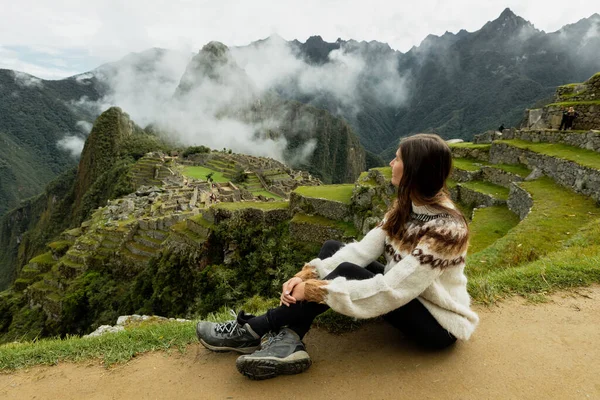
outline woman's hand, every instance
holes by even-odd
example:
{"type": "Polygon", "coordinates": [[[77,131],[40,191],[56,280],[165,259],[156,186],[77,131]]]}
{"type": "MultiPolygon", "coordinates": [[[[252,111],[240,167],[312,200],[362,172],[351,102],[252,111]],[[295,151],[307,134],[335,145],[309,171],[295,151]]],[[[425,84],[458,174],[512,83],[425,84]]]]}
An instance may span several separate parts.
{"type": "Polygon", "coordinates": [[[295,286],[293,291],[291,294],[296,301],[301,301],[305,300],[305,287],[306,283],[305,282],[301,282],[301,283],[295,286]]]}
{"type": "Polygon", "coordinates": [[[297,299],[292,296],[291,294],[296,287],[303,282],[301,278],[297,277],[293,277],[285,282],[282,286],[282,293],[280,299],[280,305],[285,305],[289,307],[290,304],[295,304],[297,299]]]}

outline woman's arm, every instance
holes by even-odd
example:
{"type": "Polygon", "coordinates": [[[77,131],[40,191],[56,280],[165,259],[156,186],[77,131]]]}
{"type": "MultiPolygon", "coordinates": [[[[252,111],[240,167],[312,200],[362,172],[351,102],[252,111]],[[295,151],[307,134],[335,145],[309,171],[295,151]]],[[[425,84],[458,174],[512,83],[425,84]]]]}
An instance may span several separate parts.
{"type": "Polygon", "coordinates": [[[311,279],[323,278],[333,271],[338,265],[344,262],[351,262],[357,265],[364,267],[377,259],[383,253],[385,244],[386,232],[379,226],[368,232],[360,242],[354,242],[346,245],[339,250],[332,256],[323,260],[316,258],[307,263],[304,267],[296,276],[304,280],[311,279]]]}
{"type": "Polygon", "coordinates": [[[332,281],[310,280],[306,281],[304,287],[306,300],[324,303],[328,304],[334,310],[343,314],[360,318],[370,318],[385,314],[407,303],[417,297],[441,275],[446,268],[452,268],[463,264],[468,238],[467,231],[450,233],[447,229],[435,230],[430,231],[421,238],[413,251],[395,265],[384,275],[376,275],[372,278],[364,280],[348,280],[340,276],[332,281]]]}

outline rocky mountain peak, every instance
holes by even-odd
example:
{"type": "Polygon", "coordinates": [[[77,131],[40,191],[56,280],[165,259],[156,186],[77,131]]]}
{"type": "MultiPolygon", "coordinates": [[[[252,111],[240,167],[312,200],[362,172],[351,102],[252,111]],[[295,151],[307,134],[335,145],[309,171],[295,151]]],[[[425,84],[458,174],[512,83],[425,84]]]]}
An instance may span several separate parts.
{"type": "Polygon", "coordinates": [[[239,67],[227,46],[220,42],[212,41],[205,45],[198,54],[193,57],[186,69],[175,92],[175,97],[181,97],[202,86],[202,84],[208,80],[215,84],[228,86],[234,84],[241,87],[242,86],[246,89],[251,89],[252,85],[248,77],[243,69],[239,67]]]}
{"type": "Polygon", "coordinates": [[[530,22],[515,14],[510,8],[506,8],[496,20],[487,23],[480,31],[492,32],[500,34],[506,34],[519,33],[523,28],[528,29],[536,30],[530,22]]]}

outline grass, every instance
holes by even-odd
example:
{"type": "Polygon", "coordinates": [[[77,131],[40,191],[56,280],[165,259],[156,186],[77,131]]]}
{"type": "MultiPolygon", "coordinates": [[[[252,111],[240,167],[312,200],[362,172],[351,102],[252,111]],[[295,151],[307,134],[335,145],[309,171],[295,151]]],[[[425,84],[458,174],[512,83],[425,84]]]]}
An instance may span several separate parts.
{"type": "MultiPolygon", "coordinates": [[[[580,101],[562,102],[552,103],[547,105],[547,107],[552,106],[559,106],[566,107],[582,105],[600,105],[600,100],[591,100],[587,101],[580,101]]],[[[583,92],[579,93],[580,94],[583,92]]]]}
{"type": "Polygon", "coordinates": [[[491,144],[475,144],[471,142],[464,142],[460,143],[455,143],[449,144],[449,147],[454,148],[452,147],[459,148],[464,148],[477,149],[485,151],[489,151],[491,144]]]}
{"type": "Polygon", "coordinates": [[[511,146],[554,157],[574,162],[580,165],[600,170],[600,154],[591,150],[583,149],[576,147],[562,144],[548,143],[533,143],[520,140],[502,140],[495,143],[504,143],[511,146]]]}
{"type": "Polygon", "coordinates": [[[230,181],[230,179],[225,177],[222,172],[217,171],[201,166],[186,166],[183,170],[183,175],[188,176],[195,179],[206,180],[206,176],[210,173],[213,173],[212,178],[214,182],[221,183],[225,183],[230,181]]]}
{"type": "Polygon", "coordinates": [[[469,278],[468,290],[475,301],[486,304],[491,304],[500,299],[515,294],[526,296],[533,294],[544,295],[560,289],[585,286],[595,283],[600,282],[600,245],[586,247],[577,246],[549,254],[535,261],[516,268],[494,270],[484,275],[469,278]]]}
{"type": "Polygon", "coordinates": [[[186,346],[197,341],[193,322],[182,323],[176,322],[170,322],[154,325],[144,326],[137,328],[93,338],[69,337],[62,339],[43,339],[32,342],[9,344],[0,346],[0,370],[11,370],[39,365],[53,365],[63,361],[70,361],[74,362],[91,359],[100,359],[107,366],[128,360],[140,353],[150,351],[176,349],[183,352],[186,346]]]}
{"type": "Polygon", "coordinates": [[[341,202],[347,204],[351,203],[352,192],[354,188],[354,184],[340,184],[336,185],[310,186],[301,186],[293,191],[306,197],[319,198],[341,202]]]}
{"type": "Polygon", "coordinates": [[[482,193],[490,195],[494,198],[502,200],[507,200],[509,193],[509,189],[486,181],[469,181],[465,182],[461,182],[460,185],[469,189],[482,193]]]}
{"type": "Polygon", "coordinates": [[[489,163],[477,160],[464,158],[453,158],[453,167],[461,170],[470,171],[476,171],[480,170],[482,165],[489,165],[489,163]]]}
{"type": "Polygon", "coordinates": [[[383,175],[386,180],[391,180],[392,176],[392,171],[391,167],[380,167],[371,169],[378,171],[383,175]]]}
{"type": "Polygon", "coordinates": [[[53,264],[57,262],[53,259],[51,251],[37,256],[33,258],[28,262],[32,263],[46,265],[53,264]]]}
{"type": "Polygon", "coordinates": [[[261,195],[267,198],[272,198],[278,201],[283,200],[283,198],[282,197],[278,195],[265,190],[259,190],[257,191],[252,191],[251,193],[255,196],[261,195]]]}
{"type": "Polygon", "coordinates": [[[517,267],[536,260],[562,248],[567,241],[592,218],[598,218],[600,210],[592,199],[572,192],[554,183],[551,179],[546,177],[536,180],[519,184],[532,195],[534,204],[529,215],[505,235],[490,246],[470,256],[467,260],[467,272],[470,277],[477,277],[493,271],[517,267]]]}
{"type": "Polygon", "coordinates": [[[57,252],[61,253],[66,251],[73,243],[72,241],[60,240],[62,241],[57,241],[49,243],[47,246],[51,249],[57,252]]]}
{"type": "Polygon", "coordinates": [[[285,201],[270,202],[246,201],[244,202],[233,202],[217,203],[212,207],[219,208],[229,210],[238,210],[250,208],[254,208],[267,211],[277,209],[285,209],[289,207],[289,202],[285,201]]]}
{"type": "Polygon", "coordinates": [[[470,245],[468,251],[469,255],[474,254],[484,249],[492,244],[501,237],[505,236],[507,232],[519,223],[519,217],[513,213],[505,206],[495,206],[493,207],[480,208],[474,211],[473,219],[469,227],[471,235],[470,245]]]}

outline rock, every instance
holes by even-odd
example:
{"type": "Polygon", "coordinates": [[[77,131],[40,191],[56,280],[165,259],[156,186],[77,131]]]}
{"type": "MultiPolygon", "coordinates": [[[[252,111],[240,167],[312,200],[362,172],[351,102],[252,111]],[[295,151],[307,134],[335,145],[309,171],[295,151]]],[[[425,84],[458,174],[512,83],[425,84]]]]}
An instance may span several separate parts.
{"type": "Polygon", "coordinates": [[[448,144],[459,143],[461,143],[465,141],[462,139],[451,139],[446,141],[448,144]]]}
{"type": "Polygon", "coordinates": [[[85,338],[90,337],[97,337],[103,335],[107,333],[114,333],[119,332],[124,330],[124,326],[118,326],[102,325],[93,332],[87,335],[82,336],[85,338]]]}
{"type": "Polygon", "coordinates": [[[529,181],[537,179],[543,176],[544,174],[541,169],[540,169],[537,167],[535,167],[532,171],[525,179],[525,181],[529,181]]]}

